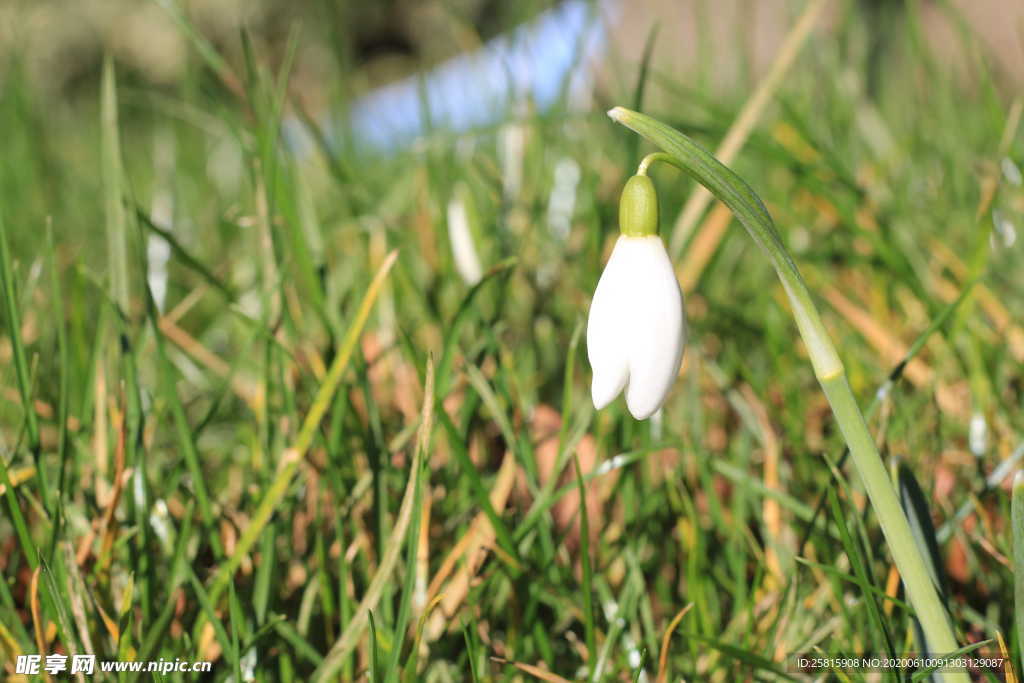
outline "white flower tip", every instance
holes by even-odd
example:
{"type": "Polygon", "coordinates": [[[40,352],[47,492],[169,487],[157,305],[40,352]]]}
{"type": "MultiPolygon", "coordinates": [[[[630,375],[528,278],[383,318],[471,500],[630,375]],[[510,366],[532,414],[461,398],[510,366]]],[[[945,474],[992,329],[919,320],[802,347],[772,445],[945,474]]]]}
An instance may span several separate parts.
{"type": "Polygon", "coordinates": [[[624,116],[626,112],[624,108],[620,106],[616,106],[607,112],[607,115],[613,120],[619,122],[624,116]]]}
{"type": "Polygon", "coordinates": [[[595,410],[600,410],[607,406],[615,397],[614,393],[610,395],[607,393],[599,393],[596,387],[592,386],[592,400],[595,410]]]}
{"type": "MultiPolygon", "coordinates": [[[[607,373],[594,372],[591,390],[592,401],[596,410],[600,410],[610,404],[623,389],[627,381],[628,377],[625,372],[618,376],[611,376],[607,373]]],[[[623,370],[627,369],[623,366],[623,370]]]]}
{"type": "Polygon", "coordinates": [[[667,395],[653,395],[649,392],[645,392],[631,391],[633,384],[627,389],[626,398],[627,407],[634,418],[638,420],[646,420],[656,413],[661,407],[667,395]]]}

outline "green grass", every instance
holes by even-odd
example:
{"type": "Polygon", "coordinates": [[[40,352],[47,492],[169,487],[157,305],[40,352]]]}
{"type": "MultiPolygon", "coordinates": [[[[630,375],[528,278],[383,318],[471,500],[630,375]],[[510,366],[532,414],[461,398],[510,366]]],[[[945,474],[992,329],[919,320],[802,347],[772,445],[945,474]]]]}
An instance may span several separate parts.
{"type": "MultiPolygon", "coordinates": [[[[663,654],[668,680],[789,680],[792,654],[904,654],[921,648],[905,595],[891,584],[892,561],[814,375],[775,275],[735,223],[700,268],[694,265],[715,220],[713,207],[676,262],[694,277],[685,290],[690,334],[684,368],[658,423],[633,421],[621,400],[594,412],[582,332],[589,301],[617,227],[618,192],[649,147],[603,114],[611,105],[637,106],[714,149],[756,86],[751,77],[705,89],[706,75],[665,72],[642,44],[634,56],[615,55],[591,110],[556,109],[524,115],[523,188],[505,198],[497,126],[457,136],[440,129],[394,157],[361,156],[324,145],[299,159],[278,138],[281,117],[297,113],[303,47],[338,39],[327,26],[216,44],[175,9],[165,28],[187,35],[191,49],[180,82],[159,87],[113,60],[90,76],[81,92],[57,96],[29,80],[15,59],[0,82],[0,124],[10,135],[0,171],[0,485],[0,667],[11,676],[17,654],[83,651],[108,659],[212,660],[216,681],[252,674],[256,680],[534,680],[542,669],[572,680],[656,680],[663,654]],[[456,191],[466,197],[485,277],[471,288],[457,275],[448,238],[446,207],[456,191]],[[546,217],[555,164],[573,158],[581,171],[569,238],[555,238],[546,217]],[[167,302],[162,310],[147,289],[150,239],[169,246],[167,302]],[[150,218],[154,195],[173,196],[173,226],[150,218]],[[156,140],[170,141],[171,165],[159,168],[156,140]]],[[[1003,167],[1024,165],[1019,96],[977,59],[957,78],[927,49],[914,8],[888,33],[885,68],[877,72],[868,53],[872,25],[849,3],[832,38],[816,33],[804,47],[731,167],[762,197],[816,298],[880,451],[913,479],[914,533],[934,536],[953,628],[962,647],[1003,637],[1016,664],[1021,654],[1009,481],[1020,465],[989,477],[1024,442],[1024,284],[1021,237],[1010,247],[992,225],[1003,219],[1024,230],[1024,190],[1003,167]],[[982,450],[972,453],[968,426],[976,414],[988,425],[982,450]]],[[[665,234],[694,187],[680,172],[655,168],[665,234]]],[[[328,111],[344,111],[343,87],[322,86],[328,111]]],[[[330,78],[346,83],[363,75],[339,57],[330,78]]],[[[667,23],[647,43],[673,40],[667,23]]]]}

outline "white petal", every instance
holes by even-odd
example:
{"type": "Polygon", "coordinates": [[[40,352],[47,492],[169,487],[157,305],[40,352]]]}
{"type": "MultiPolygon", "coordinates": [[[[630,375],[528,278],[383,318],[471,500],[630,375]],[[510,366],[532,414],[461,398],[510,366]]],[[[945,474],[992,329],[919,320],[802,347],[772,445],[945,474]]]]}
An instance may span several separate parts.
{"type": "Polygon", "coordinates": [[[631,279],[633,298],[632,342],[629,348],[629,376],[626,398],[628,408],[636,419],[646,419],[661,407],[678,374],[685,345],[686,334],[682,295],[670,260],[660,237],[632,238],[635,266],[631,279]]]}
{"type": "Polygon", "coordinates": [[[588,322],[588,355],[593,371],[592,394],[595,408],[600,409],[612,401],[625,385],[627,406],[636,419],[647,419],[662,405],[678,373],[685,344],[685,321],[682,305],[682,296],[661,237],[619,237],[595,291],[588,322]]]}
{"type": "Polygon", "coordinates": [[[482,267],[474,246],[467,212],[463,199],[454,196],[449,203],[447,211],[449,234],[456,270],[466,283],[471,286],[479,282],[482,277],[482,267]]]}
{"type": "Polygon", "coordinates": [[[587,336],[588,358],[593,372],[592,389],[592,398],[596,409],[601,409],[609,403],[621,392],[628,378],[628,360],[627,353],[629,342],[627,319],[629,315],[629,270],[623,256],[623,238],[620,237],[600,278],[591,305],[588,319],[587,336]]]}

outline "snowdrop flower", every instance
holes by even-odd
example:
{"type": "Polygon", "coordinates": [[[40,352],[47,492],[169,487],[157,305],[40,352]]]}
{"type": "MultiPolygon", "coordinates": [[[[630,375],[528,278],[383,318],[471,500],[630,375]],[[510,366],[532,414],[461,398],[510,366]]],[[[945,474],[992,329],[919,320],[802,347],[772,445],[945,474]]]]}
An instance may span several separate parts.
{"type": "Polygon", "coordinates": [[[977,457],[982,457],[987,449],[987,425],[986,420],[983,414],[979,412],[975,412],[972,416],[969,425],[968,439],[969,447],[973,455],[977,457]]]}
{"type": "Polygon", "coordinates": [[[662,240],[657,233],[658,216],[657,199],[652,181],[645,175],[635,175],[625,185],[620,203],[620,234],[607,265],[599,280],[590,309],[587,332],[588,357],[593,370],[592,397],[596,409],[600,409],[609,404],[624,388],[627,406],[635,419],[647,419],[661,407],[680,368],[685,342],[686,332],[682,295],[670,260],[662,240]]]}
{"type": "Polygon", "coordinates": [[[527,131],[525,126],[519,123],[509,123],[502,127],[499,133],[498,150],[502,171],[504,195],[507,201],[513,201],[519,196],[523,179],[523,164],[527,131]]]}
{"type": "MultiPolygon", "coordinates": [[[[163,129],[158,132],[154,145],[155,169],[159,187],[154,194],[152,204],[150,217],[153,224],[173,233],[174,201],[172,193],[166,188],[175,171],[174,142],[172,135],[168,130],[163,129]]],[[[167,268],[171,254],[170,244],[162,236],[150,232],[147,244],[148,283],[158,311],[164,313],[168,285],[168,273],[167,268]]]]}
{"type": "Polygon", "coordinates": [[[466,195],[462,187],[458,187],[447,208],[447,217],[450,241],[456,270],[465,282],[471,286],[476,284],[482,279],[483,269],[475,247],[470,223],[469,212],[466,205],[466,195]]]}
{"type": "MultiPolygon", "coordinates": [[[[151,232],[147,242],[148,283],[158,311],[164,312],[168,287],[168,272],[167,268],[171,254],[170,244],[161,236],[151,232]]],[[[154,196],[151,217],[153,224],[170,231],[172,227],[173,211],[173,201],[169,192],[165,190],[158,190],[154,196]]]]}
{"type": "Polygon", "coordinates": [[[550,229],[559,242],[565,242],[568,238],[576,200],[577,190],[581,173],[579,165],[572,157],[563,157],[557,163],[554,170],[554,186],[550,195],[547,212],[547,218],[550,229]]]}

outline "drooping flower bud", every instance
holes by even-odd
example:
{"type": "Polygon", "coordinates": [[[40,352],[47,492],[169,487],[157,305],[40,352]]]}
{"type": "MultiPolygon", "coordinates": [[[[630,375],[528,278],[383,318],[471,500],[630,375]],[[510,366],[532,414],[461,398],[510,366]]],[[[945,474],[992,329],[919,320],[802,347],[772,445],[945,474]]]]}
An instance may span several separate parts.
{"type": "Polygon", "coordinates": [[[657,197],[652,181],[645,175],[635,175],[625,184],[620,202],[620,235],[598,283],[590,309],[587,332],[588,357],[593,370],[592,397],[595,407],[600,409],[607,405],[625,388],[627,407],[636,419],[647,419],[663,404],[680,368],[685,343],[686,331],[682,294],[662,239],[657,235],[658,219],[657,197]]]}

